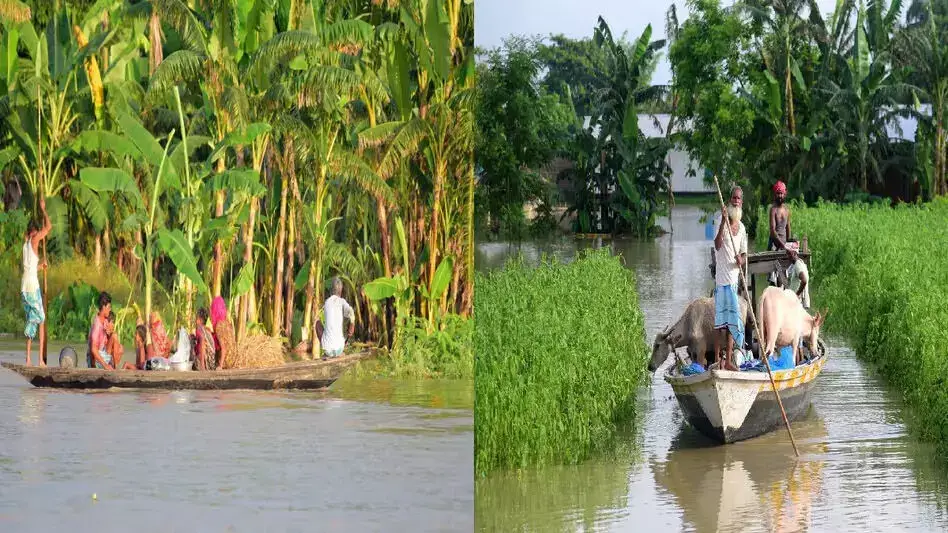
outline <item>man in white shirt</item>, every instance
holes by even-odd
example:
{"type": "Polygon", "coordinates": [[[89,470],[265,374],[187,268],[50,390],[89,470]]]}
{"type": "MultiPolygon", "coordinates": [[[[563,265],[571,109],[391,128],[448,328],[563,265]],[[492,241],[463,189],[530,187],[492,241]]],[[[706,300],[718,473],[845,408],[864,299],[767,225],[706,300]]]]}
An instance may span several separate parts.
{"type": "Polygon", "coordinates": [[[346,342],[343,330],[343,318],[350,319],[348,336],[352,337],[354,333],[354,312],[351,306],[341,297],[343,289],[342,281],[338,277],[334,277],[332,281],[332,294],[325,302],[323,306],[324,321],[318,322],[317,327],[324,356],[330,358],[340,356],[343,352],[346,342]]]}
{"type": "Polygon", "coordinates": [[[739,370],[731,359],[735,344],[743,351],[744,327],[741,319],[738,294],[739,276],[747,260],[747,236],[745,228],[741,221],[742,213],[742,191],[740,187],[734,187],[731,191],[729,205],[722,209],[722,217],[715,240],[715,288],[714,292],[715,308],[714,329],[719,332],[714,336],[715,354],[721,355],[721,345],[726,342],[726,351],[720,361],[719,368],[735,371],[739,370]],[[728,228],[725,219],[731,221],[728,228]],[[731,236],[726,235],[726,231],[730,232],[731,236]]]}

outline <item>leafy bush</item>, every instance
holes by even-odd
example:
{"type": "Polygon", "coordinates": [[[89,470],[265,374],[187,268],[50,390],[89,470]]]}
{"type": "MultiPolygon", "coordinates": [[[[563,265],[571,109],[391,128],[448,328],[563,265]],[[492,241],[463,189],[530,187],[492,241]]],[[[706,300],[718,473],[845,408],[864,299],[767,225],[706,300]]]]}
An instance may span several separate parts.
{"type": "Polygon", "coordinates": [[[432,333],[428,333],[425,320],[417,319],[405,326],[399,326],[398,334],[401,340],[399,344],[388,356],[382,358],[375,374],[388,377],[405,377],[459,379],[473,379],[474,365],[473,343],[474,321],[455,315],[448,315],[440,320],[440,325],[432,333]]]}
{"type": "Polygon", "coordinates": [[[634,393],[646,372],[648,352],[633,272],[623,267],[619,258],[604,250],[583,253],[575,262],[567,265],[544,259],[538,268],[529,268],[520,260],[508,262],[503,270],[475,277],[475,468],[480,476],[493,468],[580,461],[596,450],[609,446],[617,423],[634,417],[634,393]]]}
{"type": "MultiPolygon", "coordinates": [[[[879,205],[855,204],[844,206],[821,203],[814,207],[792,206],[793,228],[797,236],[807,235],[812,253],[811,264],[815,302],[830,309],[826,329],[847,334],[860,357],[876,366],[885,379],[902,392],[910,408],[910,425],[922,439],[936,443],[943,458],[948,451],[948,360],[948,305],[948,264],[941,259],[948,246],[948,200],[940,199],[932,203],[919,206],[904,204],[894,208],[879,205]]],[[[757,233],[765,242],[766,225],[757,233]]]]}

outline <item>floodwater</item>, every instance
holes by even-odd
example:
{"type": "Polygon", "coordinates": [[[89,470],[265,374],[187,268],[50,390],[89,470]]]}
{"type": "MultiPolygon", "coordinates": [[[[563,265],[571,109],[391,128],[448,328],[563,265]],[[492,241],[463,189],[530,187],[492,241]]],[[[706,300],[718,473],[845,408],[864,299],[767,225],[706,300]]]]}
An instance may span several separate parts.
{"type": "MultiPolygon", "coordinates": [[[[809,413],[791,426],[802,457],[796,461],[785,429],[751,440],[725,446],[713,445],[685,423],[670,386],[657,376],[638,393],[642,414],[635,429],[624,429],[614,452],[577,465],[494,472],[475,483],[475,521],[478,531],[532,531],[753,532],[792,531],[837,532],[916,532],[948,531],[948,475],[936,464],[931,448],[908,436],[905,420],[908,416],[895,393],[858,359],[842,338],[826,338],[829,358],[816,384],[809,413]]],[[[708,295],[713,284],[708,266],[713,228],[708,228],[700,207],[678,206],[662,224],[672,232],[651,242],[618,241],[613,244],[637,275],[649,346],[656,333],[675,320],[691,299],[708,295]]],[[[480,270],[500,267],[506,258],[519,252],[534,262],[544,253],[569,261],[579,248],[597,246],[596,242],[570,239],[547,243],[526,243],[519,246],[497,243],[481,243],[476,260],[480,270]]],[[[819,277],[818,266],[810,274],[819,277]]]]}
{"type": "MultiPolygon", "coordinates": [[[[0,532],[37,531],[106,532],[415,531],[471,531],[473,527],[473,385],[469,382],[389,380],[357,378],[350,372],[325,392],[178,391],[174,392],[115,391],[85,392],[37,389],[12,372],[0,368],[0,532]]],[[[22,362],[23,348],[19,342],[0,340],[0,360],[22,362]]],[[[58,360],[59,345],[51,343],[49,361],[58,360]]]]}

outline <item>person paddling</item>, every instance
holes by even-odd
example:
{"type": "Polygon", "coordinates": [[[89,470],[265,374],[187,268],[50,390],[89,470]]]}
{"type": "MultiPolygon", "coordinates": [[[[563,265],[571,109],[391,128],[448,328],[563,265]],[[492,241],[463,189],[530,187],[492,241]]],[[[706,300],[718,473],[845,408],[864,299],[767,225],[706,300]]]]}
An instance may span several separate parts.
{"type": "MultiPolygon", "coordinates": [[[[26,338],[26,366],[32,366],[31,351],[32,342],[36,337],[38,331],[46,320],[38,277],[38,270],[46,268],[46,263],[40,261],[38,253],[39,249],[39,244],[48,234],[53,226],[46,211],[45,200],[41,195],[39,201],[40,211],[43,218],[43,226],[35,218],[30,221],[23,245],[23,276],[21,286],[21,298],[26,317],[26,325],[24,331],[26,338]]],[[[39,366],[47,366],[42,355],[44,340],[41,335],[39,353],[39,366]]]]}
{"type": "Polygon", "coordinates": [[[743,350],[744,326],[741,319],[738,295],[739,276],[747,260],[747,236],[745,227],[741,221],[742,213],[742,188],[733,187],[728,207],[722,207],[722,215],[720,225],[715,240],[715,286],[714,293],[715,311],[714,328],[716,332],[714,339],[715,356],[721,353],[721,344],[726,343],[726,350],[721,361],[718,368],[735,371],[739,370],[732,359],[733,350],[736,344],[738,349],[743,350]],[[732,238],[726,238],[725,232],[730,231],[732,238]]]}

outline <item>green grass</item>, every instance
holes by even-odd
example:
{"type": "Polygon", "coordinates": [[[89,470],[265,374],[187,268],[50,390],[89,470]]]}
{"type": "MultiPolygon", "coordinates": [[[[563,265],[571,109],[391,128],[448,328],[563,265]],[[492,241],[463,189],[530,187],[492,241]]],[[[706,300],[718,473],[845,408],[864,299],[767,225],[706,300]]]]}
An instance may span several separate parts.
{"type": "Polygon", "coordinates": [[[509,262],[504,269],[475,277],[475,469],[480,476],[495,468],[577,462],[611,445],[617,424],[635,417],[635,390],[643,381],[648,357],[634,274],[606,250],[586,252],[570,265],[544,260],[539,267],[529,268],[521,260],[509,262]]]}
{"type": "Polygon", "coordinates": [[[357,375],[402,378],[434,378],[472,380],[474,376],[474,365],[473,342],[474,321],[455,315],[448,315],[441,320],[441,325],[429,334],[423,320],[416,318],[414,323],[399,327],[398,335],[402,338],[400,344],[390,352],[385,352],[370,364],[360,364],[354,371],[357,375]]]}
{"type": "MultiPolygon", "coordinates": [[[[935,444],[941,457],[948,453],[948,300],[948,264],[944,260],[948,244],[948,200],[941,200],[921,206],[904,205],[894,208],[885,206],[820,204],[811,208],[792,205],[793,228],[797,237],[807,234],[812,254],[810,271],[813,278],[814,307],[829,307],[826,329],[846,335],[861,358],[871,363],[887,381],[903,394],[908,405],[909,427],[921,439],[935,444]]],[[[758,232],[758,242],[766,241],[767,228],[764,224],[758,232]]]]}

